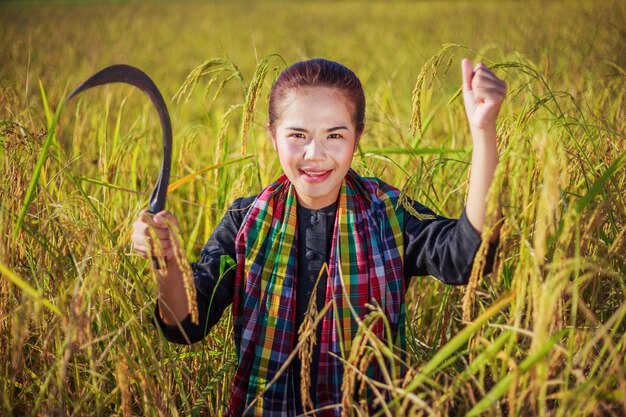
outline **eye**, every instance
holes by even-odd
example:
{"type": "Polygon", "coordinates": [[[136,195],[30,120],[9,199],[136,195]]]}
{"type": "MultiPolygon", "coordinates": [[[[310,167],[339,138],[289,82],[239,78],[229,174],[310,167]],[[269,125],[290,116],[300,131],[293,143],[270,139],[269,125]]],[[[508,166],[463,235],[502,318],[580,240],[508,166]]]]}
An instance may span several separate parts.
{"type": "Polygon", "coordinates": [[[328,135],[328,138],[331,139],[341,139],[343,136],[341,134],[337,133],[332,133],[328,135]]]}
{"type": "Polygon", "coordinates": [[[297,132],[293,132],[289,134],[288,137],[296,139],[305,139],[306,137],[303,133],[297,132]]]}

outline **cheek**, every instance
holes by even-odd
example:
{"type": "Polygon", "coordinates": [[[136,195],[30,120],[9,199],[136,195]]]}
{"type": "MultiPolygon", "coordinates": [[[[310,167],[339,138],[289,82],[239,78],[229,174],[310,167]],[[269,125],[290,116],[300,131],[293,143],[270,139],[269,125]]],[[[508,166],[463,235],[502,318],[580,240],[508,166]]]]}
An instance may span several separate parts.
{"type": "Polygon", "coordinates": [[[353,154],[352,152],[348,152],[345,156],[344,159],[344,163],[347,169],[351,165],[353,158],[353,154]]]}
{"type": "Polygon", "coordinates": [[[349,158],[351,159],[354,153],[356,144],[354,140],[343,140],[335,143],[329,147],[328,152],[332,155],[334,155],[336,159],[343,159],[349,158]]]}
{"type": "Polygon", "coordinates": [[[351,164],[354,155],[353,146],[349,144],[345,144],[345,146],[342,146],[333,150],[332,153],[337,164],[342,166],[347,169],[351,164]]]}
{"type": "Polygon", "coordinates": [[[275,149],[278,154],[279,160],[283,163],[289,162],[294,160],[298,158],[299,152],[299,148],[295,145],[289,141],[285,140],[279,140],[275,142],[275,149]]]}

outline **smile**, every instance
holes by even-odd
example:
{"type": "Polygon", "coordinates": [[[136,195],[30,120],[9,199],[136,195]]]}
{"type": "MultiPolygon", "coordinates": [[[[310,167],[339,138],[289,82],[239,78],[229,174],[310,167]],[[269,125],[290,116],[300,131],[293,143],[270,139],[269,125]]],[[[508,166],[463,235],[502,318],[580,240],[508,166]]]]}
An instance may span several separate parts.
{"type": "Polygon", "coordinates": [[[324,171],[316,170],[304,170],[300,169],[299,171],[305,181],[312,183],[318,183],[324,181],[331,174],[332,170],[322,170],[324,171]]]}

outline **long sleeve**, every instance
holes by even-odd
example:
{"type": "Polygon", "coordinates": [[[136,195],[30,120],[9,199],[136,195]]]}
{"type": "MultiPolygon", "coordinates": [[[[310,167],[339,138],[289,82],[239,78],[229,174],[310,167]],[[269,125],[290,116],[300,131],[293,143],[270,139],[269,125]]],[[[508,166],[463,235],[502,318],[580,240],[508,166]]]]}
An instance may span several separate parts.
{"type": "MultiPolygon", "coordinates": [[[[447,284],[458,285],[466,284],[471,273],[474,259],[481,242],[481,237],[477,230],[471,225],[464,210],[458,220],[437,216],[428,208],[414,201],[413,207],[418,213],[434,216],[434,218],[421,220],[407,212],[404,223],[405,255],[405,275],[407,279],[413,276],[431,275],[447,284]]],[[[490,243],[484,274],[491,272],[495,252],[498,243],[490,243]]]]}
{"type": "MultiPolygon", "coordinates": [[[[161,319],[158,302],[155,309],[155,320],[168,341],[183,344],[189,344],[202,340],[210,330],[220,319],[223,313],[233,300],[235,268],[229,268],[221,258],[225,256],[235,260],[235,238],[246,214],[255,196],[235,200],[218,225],[202,250],[200,260],[191,264],[196,288],[199,317],[199,324],[194,326],[189,315],[178,325],[166,325],[161,319]]],[[[437,216],[433,219],[421,220],[407,213],[404,220],[405,259],[405,275],[407,279],[413,276],[432,275],[447,284],[461,285],[467,283],[472,267],[474,258],[481,242],[480,235],[469,222],[464,211],[458,220],[437,216]]],[[[490,245],[485,273],[490,272],[497,243],[490,245]]],[[[417,202],[412,205],[421,214],[435,215],[432,211],[417,202]]]]}
{"type": "Polygon", "coordinates": [[[251,203],[255,196],[235,200],[218,225],[202,250],[199,261],[191,264],[196,288],[199,317],[199,325],[194,325],[189,314],[179,325],[166,325],[161,319],[158,302],[155,311],[156,321],[168,341],[183,344],[189,344],[202,340],[219,320],[228,306],[232,303],[235,277],[235,267],[229,267],[227,262],[223,261],[222,256],[235,260],[235,238],[251,203]]]}

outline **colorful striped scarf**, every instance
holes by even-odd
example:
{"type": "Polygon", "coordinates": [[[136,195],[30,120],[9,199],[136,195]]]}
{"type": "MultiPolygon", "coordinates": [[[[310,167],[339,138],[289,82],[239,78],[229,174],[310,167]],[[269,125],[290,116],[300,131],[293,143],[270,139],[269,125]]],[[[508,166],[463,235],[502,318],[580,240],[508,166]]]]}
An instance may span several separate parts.
{"type": "MultiPolygon", "coordinates": [[[[235,325],[235,340],[239,363],[234,379],[228,415],[273,416],[296,416],[293,393],[290,389],[293,376],[289,366],[281,370],[297,343],[297,330],[295,326],[297,272],[296,268],[297,204],[295,187],[283,176],[260,193],[247,213],[236,239],[237,268],[233,306],[235,325]]],[[[363,319],[370,311],[366,304],[381,306],[391,326],[393,340],[402,344],[404,340],[404,323],[403,226],[404,210],[398,203],[399,191],[377,179],[363,178],[350,169],[342,183],[332,241],[326,292],[326,303],[335,302],[322,319],[322,335],[320,345],[320,362],[315,365],[319,373],[314,404],[316,408],[330,406],[322,415],[336,416],[340,414],[343,365],[340,358],[348,358],[352,339],[359,328],[350,308],[363,319]]],[[[384,324],[379,320],[373,331],[381,340],[385,339],[384,324]]]]}

